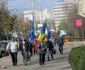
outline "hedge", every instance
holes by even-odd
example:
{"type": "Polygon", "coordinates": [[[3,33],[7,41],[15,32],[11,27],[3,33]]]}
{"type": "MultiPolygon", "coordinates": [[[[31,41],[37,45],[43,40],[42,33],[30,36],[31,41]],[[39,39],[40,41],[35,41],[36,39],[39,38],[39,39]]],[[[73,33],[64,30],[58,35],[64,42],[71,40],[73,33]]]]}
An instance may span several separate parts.
{"type": "Polygon", "coordinates": [[[70,64],[72,68],[72,70],[85,70],[85,46],[79,46],[81,47],[74,48],[72,49],[69,55],[69,59],[68,59],[70,64]]]}

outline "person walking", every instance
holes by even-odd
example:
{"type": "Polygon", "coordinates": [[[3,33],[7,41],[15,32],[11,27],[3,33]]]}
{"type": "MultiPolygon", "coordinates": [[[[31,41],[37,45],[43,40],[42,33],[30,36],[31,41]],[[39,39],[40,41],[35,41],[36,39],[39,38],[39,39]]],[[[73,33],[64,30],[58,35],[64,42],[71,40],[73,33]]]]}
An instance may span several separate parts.
{"type": "Polygon", "coordinates": [[[62,55],[63,53],[63,48],[64,42],[63,38],[60,34],[60,31],[58,31],[57,42],[57,43],[59,47],[59,51],[62,55]]]}
{"type": "Polygon", "coordinates": [[[45,37],[45,40],[47,48],[47,54],[48,60],[49,62],[52,58],[52,61],[54,59],[53,56],[53,52],[52,52],[54,47],[52,42],[50,41],[49,41],[48,37],[45,37]]]}
{"type": "Polygon", "coordinates": [[[39,59],[39,63],[40,65],[44,65],[45,63],[45,55],[46,49],[45,44],[43,40],[44,39],[40,39],[39,44],[38,42],[38,47],[39,59]]]}
{"type": "Polygon", "coordinates": [[[31,50],[29,50],[31,58],[33,55],[33,42],[30,42],[29,40],[29,48],[31,50]]]}
{"type": "Polygon", "coordinates": [[[23,60],[24,65],[27,65],[28,58],[29,54],[28,55],[29,48],[29,44],[24,38],[23,36],[22,39],[20,42],[20,49],[22,54],[23,60]]]}
{"type": "Polygon", "coordinates": [[[18,48],[18,44],[16,40],[14,39],[16,38],[12,38],[12,40],[7,46],[7,50],[10,50],[10,52],[12,59],[13,66],[17,66],[17,60],[18,48]]]}
{"type": "Polygon", "coordinates": [[[38,49],[37,44],[38,46],[38,40],[36,39],[35,38],[33,47],[34,51],[34,55],[37,54],[38,49]]]}
{"type": "Polygon", "coordinates": [[[54,45],[57,46],[57,37],[55,37],[54,40],[54,45]]]}

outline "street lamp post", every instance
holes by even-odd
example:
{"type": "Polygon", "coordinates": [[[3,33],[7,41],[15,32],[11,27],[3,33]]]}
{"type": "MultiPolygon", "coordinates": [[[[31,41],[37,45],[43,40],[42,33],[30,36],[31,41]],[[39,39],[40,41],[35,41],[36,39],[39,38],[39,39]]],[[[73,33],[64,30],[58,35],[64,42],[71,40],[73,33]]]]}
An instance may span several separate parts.
{"type": "Polygon", "coordinates": [[[41,22],[42,20],[41,24],[43,21],[43,16],[42,5],[45,0],[43,0],[41,3],[37,1],[36,2],[40,5],[41,15],[41,22]]]}

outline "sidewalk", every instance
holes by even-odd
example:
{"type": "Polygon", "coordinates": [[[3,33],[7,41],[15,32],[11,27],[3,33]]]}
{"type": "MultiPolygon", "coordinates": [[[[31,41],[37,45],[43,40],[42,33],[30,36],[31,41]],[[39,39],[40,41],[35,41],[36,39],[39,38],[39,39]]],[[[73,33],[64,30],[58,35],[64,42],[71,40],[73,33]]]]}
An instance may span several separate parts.
{"type": "MultiPolygon", "coordinates": [[[[28,65],[26,66],[23,65],[22,56],[20,52],[18,55],[18,66],[14,67],[13,65],[12,67],[11,58],[10,56],[2,58],[1,60],[0,58],[0,65],[3,65],[7,67],[6,70],[29,70],[27,69],[32,70],[71,70],[70,64],[68,62],[68,55],[71,49],[71,48],[69,45],[68,47],[64,46],[64,54],[62,55],[58,52],[58,48],[56,46],[57,52],[57,53],[58,54],[54,55],[54,60],[49,62],[48,62],[46,57],[46,62],[44,66],[40,65],[42,66],[39,65],[38,60],[38,55],[33,56],[31,61],[28,61],[28,65]]],[[[0,69],[0,70],[4,70],[2,69],[0,69]]]]}

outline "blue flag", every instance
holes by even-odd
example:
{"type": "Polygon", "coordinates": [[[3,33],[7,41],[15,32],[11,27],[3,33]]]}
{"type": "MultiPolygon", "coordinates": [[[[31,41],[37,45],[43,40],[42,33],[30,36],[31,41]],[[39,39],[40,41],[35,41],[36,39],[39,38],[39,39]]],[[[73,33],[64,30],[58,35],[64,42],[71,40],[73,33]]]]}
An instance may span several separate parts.
{"type": "Polygon", "coordinates": [[[46,23],[45,22],[41,30],[41,34],[45,34],[46,23]]]}
{"type": "Polygon", "coordinates": [[[34,33],[34,16],[33,19],[30,31],[29,36],[30,42],[32,42],[36,37],[34,33]]]}
{"type": "Polygon", "coordinates": [[[49,26],[47,32],[48,32],[47,36],[49,40],[51,36],[51,32],[49,26]]]}

